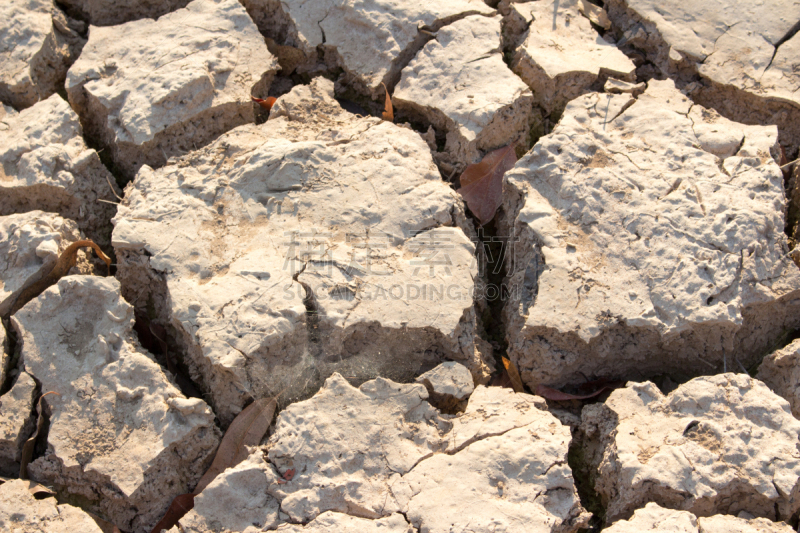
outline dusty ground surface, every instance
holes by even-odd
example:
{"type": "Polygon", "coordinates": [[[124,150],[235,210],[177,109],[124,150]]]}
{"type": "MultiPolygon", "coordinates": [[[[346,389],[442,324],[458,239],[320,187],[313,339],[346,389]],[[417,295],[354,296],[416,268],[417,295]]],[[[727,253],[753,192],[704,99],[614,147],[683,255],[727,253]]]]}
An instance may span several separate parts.
{"type": "Polygon", "coordinates": [[[800,522],[800,166],[800,1],[794,0],[680,2],[676,0],[385,0],[340,2],[333,0],[6,0],[0,14],[0,530],[27,532],[65,531],[180,532],[570,533],[580,531],[790,532],[800,522]],[[186,509],[161,523],[176,496],[186,509]],[[491,174],[501,158],[509,170],[491,174]]]}

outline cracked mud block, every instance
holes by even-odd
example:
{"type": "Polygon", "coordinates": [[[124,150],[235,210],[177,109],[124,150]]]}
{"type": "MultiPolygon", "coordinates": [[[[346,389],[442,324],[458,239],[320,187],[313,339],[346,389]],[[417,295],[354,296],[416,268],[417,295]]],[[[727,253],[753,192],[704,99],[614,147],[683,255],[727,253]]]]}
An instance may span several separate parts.
{"type": "Polygon", "coordinates": [[[145,19],[111,27],[91,27],[88,42],[77,61],[68,71],[66,86],[70,102],[79,114],[87,136],[108,150],[120,173],[129,180],[142,165],[163,166],[169,157],[180,155],[205,144],[235,126],[254,121],[254,104],[250,95],[265,97],[278,63],[269,53],[263,38],[243,7],[235,0],[195,0],[186,7],[163,16],[157,20],[145,19]]]}
{"type": "Polygon", "coordinates": [[[244,462],[223,472],[195,499],[194,508],[180,520],[173,533],[208,533],[241,531],[247,533],[266,530],[276,530],[285,533],[338,533],[343,531],[355,533],[416,533],[400,514],[392,514],[384,518],[374,519],[359,518],[340,513],[324,512],[306,525],[285,524],[286,514],[280,513],[279,502],[268,493],[269,484],[274,483],[273,466],[265,461],[264,453],[258,448],[244,462]]]}
{"type": "Polygon", "coordinates": [[[352,387],[340,374],[334,374],[311,399],[290,405],[279,414],[274,431],[267,444],[269,460],[277,470],[270,478],[269,493],[280,501],[281,510],[296,522],[306,522],[329,510],[374,519],[400,511],[400,507],[390,486],[424,459],[445,448],[451,423],[426,401],[428,395],[425,387],[419,384],[400,384],[381,378],[364,383],[358,388],[352,387]],[[282,484],[280,476],[290,469],[296,470],[292,480],[282,484]]]}
{"type": "Polygon", "coordinates": [[[416,529],[409,525],[402,514],[393,514],[383,518],[373,520],[355,517],[340,513],[330,512],[325,512],[306,525],[285,524],[275,530],[281,533],[338,533],[342,532],[353,533],[417,533],[416,529]]]}
{"type": "Polygon", "coordinates": [[[279,415],[275,431],[268,443],[269,459],[278,471],[272,475],[269,492],[281,502],[281,508],[292,521],[308,521],[329,510],[374,519],[402,512],[419,531],[443,533],[468,527],[475,532],[507,531],[512,532],[551,531],[576,531],[588,516],[581,509],[566,458],[571,433],[556,418],[533,404],[531,396],[524,395],[514,404],[506,403],[505,393],[479,386],[472,395],[466,414],[460,417],[443,416],[426,401],[427,393],[420,384],[406,385],[379,378],[356,388],[336,373],[312,399],[289,406],[279,415]],[[291,480],[285,482],[281,476],[291,469],[296,470],[291,480]]]}
{"type": "Polygon", "coordinates": [[[425,386],[429,395],[429,402],[443,412],[452,413],[466,406],[466,401],[474,389],[474,385],[472,376],[467,368],[459,363],[448,361],[421,375],[415,381],[425,386]]]}
{"type": "Polygon", "coordinates": [[[146,18],[155,19],[170,12],[186,6],[190,0],[59,0],[59,4],[70,14],[95,26],[107,26],[116,25],[135,20],[146,18]]]}
{"type": "Polygon", "coordinates": [[[223,531],[251,532],[271,530],[283,522],[279,517],[279,502],[267,493],[268,485],[268,471],[271,475],[272,466],[267,463],[261,450],[257,449],[246,460],[234,467],[227,469],[216,477],[194,500],[194,508],[180,520],[180,531],[184,533],[207,533],[223,531]]]}
{"type": "Polygon", "coordinates": [[[610,77],[626,81],[634,81],[634,64],[614,44],[607,41],[592,28],[590,21],[579,12],[580,0],[544,0],[535,2],[512,5],[511,9],[515,10],[529,22],[527,36],[514,53],[512,68],[533,90],[536,103],[543,107],[547,114],[559,115],[569,101],[589,91],[592,86],[610,77]]]}
{"type": "Polygon", "coordinates": [[[116,203],[118,191],[114,178],[102,164],[95,150],[88,149],[82,137],[82,129],[77,115],[61,97],[54,95],[19,113],[7,108],[0,127],[3,131],[0,142],[0,216],[34,210],[54,212],[64,217],[77,221],[79,229],[89,238],[104,247],[109,247],[111,234],[109,221],[116,211],[115,205],[103,201],[116,203]]]}
{"type": "Polygon", "coordinates": [[[21,449],[24,442],[29,438],[36,426],[36,419],[32,415],[36,399],[36,383],[28,373],[20,372],[11,390],[0,396],[0,475],[14,477],[18,477],[20,470],[21,449]]]}
{"type": "Polygon", "coordinates": [[[783,177],[771,154],[776,142],[776,128],[736,124],[687,100],[669,81],[650,81],[647,91],[635,100],[632,95],[588,94],[571,102],[553,133],[543,138],[506,176],[504,212],[510,215],[501,225],[501,232],[509,236],[509,299],[504,309],[510,357],[531,389],[540,384],[558,387],[579,384],[598,377],[640,379],[660,373],[701,374],[752,365],[779,339],[800,325],[800,271],[787,257],[784,215],[783,177]]]}
{"type": "Polygon", "coordinates": [[[85,42],[77,32],[83,25],[69,19],[57,8],[52,0],[4,0],[0,6],[0,102],[21,109],[31,106],[40,100],[46,99],[62,87],[68,68],[78,55],[85,42]]]}
{"type": "Polygon", "coordinates": [[[762,381],[774,392],[788,401],[795,417],[800,418],[800,339],[797,339],[783,348],[776,351],[765,357],[758,369],[757,378],[762,381]]]}
{"type": "Polygon", "coordinates": [[[781,130],[781,141],[795,150],[800,142],[800,73],[797,60],[800,54],[800,0],[772,0],[743,4],[734,0],[716,0],[705,2],[634,0],[609,0],[606,7],[614,24],[613,30],[621,46],[654,63],[658,69],[686,84],[694,101],[716,109],[728,118],[749,124],[778,124],[781,130]]]}
{"type": "Polygon", "coordinates": [[[590,463],[599,469],[595,488],[602,498],[608,524],[627,517],[650,501],[666,507],[688,511],[698,516],[745,513],[774,520],[789,520],[800,508],[800,452],[797,447],[800,423],[790,412],[787,402],[770,391],[765,384],[744,374],[726,374],[695,378],[665,397],[652,382],[630,383],[627,388],[615,390],[604,404],[595,404],[583,408],[581,431],[598,446],[591,454],[590,463]]]}
{"type": "Polygon", "coordinates": [[[318,77],[310,86],[299,86],[277,100],[268,123],[237,128],[209,146],[156,171],[143,166],[117,213],[113,239],[126,298],[143,309],[149,306],[164,324],[172,326],[191,372],[209,392],[224,427],[250,398],[278,395],[281,403],[310,396],[335,369],[362,382],[380,375],[408,381],[445,359],[462,361],[480,382],[492,372],[475,346],[474,278],[478,276],[473,244],[461,228],[469,229],[459,197],[442,181],[425,142],[417,133],[373,117],[359,118],[343,110],[333,98],[333,83],[318,77]]]}
{"type": "Polygon", "coordinates": [[[118,282],[112,278],[67,275],[11,318],[21,345],[21,358],[25,369],[41,383],[42,391],[59,393],[45,398],[50,413],[46,452],[27,467],[33,480],[56,488],[66,500],[75,501],[109,520],[125,531],[148,532],[163,514],[173,497],[191,490],[210,464],[219,441],[220,432],[214,424],[214,414],[201,399],[183,397],[152,357],[140,347],[133,331],[133,308],[121,298],[118,282]]]}
{"type": "Polygon", "coordinates": [[[0,486],[0,528],[10,533],[102,533],[101,529],[89,515],[79,508],[68,504],[58,505],[55,498],[36,499],[28,490],[28,481],[16,479],[7,481],[0,486]]]}
{"type": "Polygon", "coordinates": [[[435,127],[439,131],[446,134],[445,150],[449,156],[441,158],[451,166],[462,168],[468,164],[479,161],[484,153],[518,141],[526,141],[531,127],[537,118],[532,105],[534,97],[526,85],[504,64],[501,48],[501,17],[470,16],[444,27],[437,32],[437,37],[429,41],[402,71],[402,76],[393,94],[393,103],[396,109],[435,127]]]}
{"type": "Polygon", "coordinates": [[[48,274],[52,269],[61,253],[72,243],[80,239],[80,234],[74,221],[64,219],[55,214],[38,211],[28,212],[0,217],[0,255],[4,260],[0,265],[0,316],[6,316],[11,310],[17,298],[24,287],[48,274]]]}
{"type": "Polygon", "coordinates": [[[764,518],[749,518],[742,517],[747,513],[741,513],[738,517],[727,515],[716,515],[708,517],[699,517],[697,521],[698,523],[698,533],[729,533],[733,532],[740,533],[792,533],[795,531],[791,526],[784,522],[773,522],[764,518]]]}
{"type": "Polygon", "coordinates": [[[318,51],[323,52],[329,67],[341,67],[348,76],[347,82],[360,92],[375,98],[382,97],[383,89],[379,83],[384,82],[390,89],[398,80],[402,69],[432,35],[448,24],[472,14],[493,14],[494,10],[480,0],[437,0],[429,2],[420,2],[413,0],[388,0],[344,2],[325,0],[310,2],[303,0],[244,0],[245,4],[264,34],[302,50],[312,64],[317,61],[318,51]]]}
{"type": "Polygon", "coordinates": [[[533,419],[530,424],[510,430],[498,436],[489,436],[468,445],[455,454],[437,454],[424,460],[390,487],[403,512],[410,522],[421,531],[436,533],[465,530],[487,533],[499,530],[511,532],[574,532],[586,526],[590,517],[581,507],[570,468],[567,463],[568,448],[571,440],[570,430],[546,411],[533,408],[529,413],[533,419]]]}
{"type": "Polygon", "coordinates": [[[447,453],[452,454],[475,442],[489,437],[500,436],[512,430],[531,425],[541,420],[541,411],[547,411],[546,401],[539,397],[522,393],[515,393],[510,389],[479,385],[471,395],[465,413],[450,419],[453,426],[447,439],[447,453]]]}
{"type": "Polygon", "coordinates": [[[793,529],[785,523],[776,523],[763,518],[745,518],[726,515],[718,515],[698,518],[686,511],[666,509],[655,503],[648,503],[644,508],[636,510],[631,519],[617,521],[610,527],[604,530],[608,533],[656,533],[660,532],[669,533],[793,533],[793,529]]]}

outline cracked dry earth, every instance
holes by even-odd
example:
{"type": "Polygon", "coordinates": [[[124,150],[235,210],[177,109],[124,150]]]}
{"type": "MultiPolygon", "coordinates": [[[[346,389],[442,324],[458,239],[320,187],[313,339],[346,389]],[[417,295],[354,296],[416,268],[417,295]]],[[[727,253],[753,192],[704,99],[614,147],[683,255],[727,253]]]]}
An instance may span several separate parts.
{"type": "Polygon", "coordinates": [[[793,532],[800,518],[800,178],[800,1],[556,0],[350,0],[5,0],[0,7],[0,501],[0,530],[19,532],[152,532],[176,496],[194,491],[235,417],[256,399],[276,399],[278,412],[262,439],[208,484],[168,533],[280,531],[286,533],[793,532]],[[457,191],[465,168],[511,144],[518,160],[505,174],[494,220],[482,226],[457,191]],[[51,276],[60,255],[81,239],[90,239],[114,259],[111,267],[82,251],[66,277],[51,276]],[[392,121],[382,116],[388,94],[393,102],[392,121]],[[253,101],[273,97],[271,110],[253,101]]]}

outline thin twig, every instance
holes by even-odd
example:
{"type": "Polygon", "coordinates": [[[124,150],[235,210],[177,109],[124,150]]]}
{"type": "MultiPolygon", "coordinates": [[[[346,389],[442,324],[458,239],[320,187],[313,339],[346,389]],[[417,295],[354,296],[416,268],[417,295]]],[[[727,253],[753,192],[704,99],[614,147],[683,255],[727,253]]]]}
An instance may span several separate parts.
{"type": "Polygon", "coordinates": [[[105,173],[105,178],[115,197],[116,197],[121,201],[124,199],[118,195],[117,194],[114,188],[109,179],[108,174],[109,173],[105,173]]]}

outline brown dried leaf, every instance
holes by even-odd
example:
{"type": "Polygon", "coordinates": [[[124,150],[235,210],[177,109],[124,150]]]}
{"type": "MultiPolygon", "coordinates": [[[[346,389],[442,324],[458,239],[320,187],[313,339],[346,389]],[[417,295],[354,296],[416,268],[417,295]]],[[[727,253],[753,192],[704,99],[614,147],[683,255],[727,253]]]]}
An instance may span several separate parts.
{"type": "Polygon", "coordinates": [[[198,495],[215,477],[226,469],[234,466],[244,460],[248,454],[246,446],[257,446],[260,442],[270,425],[276,408],[276,400],[267,398],[262,398],[251,403],[248,407],[241,411],[231,423],[222,440],[212,463],[210,467],[199,481],[193,493],[198,495]]]}
{"type": "Polygon", "coordinates": [[[506,171],[512,168],[517,160],[513,144],[487,153],[480,163],[468,165],[460,177],[461,185],[457,192],[463,197],[472,213],[476,216],[482,225],[489,223],[494,217],[497,209],[502,203],[503,177],[506,171]]]}
{"type": "Polygon", "coordinates": [[[394,120],[393,107],[390,95],[389,96],[388,90],[382,81],[381,84],[385,90],[385,106],[384,110],[382,114],[382,119],[391,122],[395,121],[394,120]]]}
{"type": "Polygon", "coordinates": [[[31,300],[36,297],[49,287],[54,284],[70,270],[75,265],[77,258],[77,252],[79,248],[88,246],[94,249],[97,254],[107,265],[110,273],[111,259],[104,254],[97,244],[90,240],[79,240],[69,245],[59,257],[49,273],[43,276],[39,272],[27,280],[23,288],[10,308],[8,315],[3,317],[9,316],[15,313],[31,300]]]}
{"type": "Polygon", "coordinates": [[[266,110],[269,111],[276,101],[278,99],[275,97],[268,97],[265,99],[258,98],[251,96],[251,99],[261,107],[266,110]]]}
{"type": "Polygon", "coordinates": [[[517,393],[524,393],[524,386],[517,368],[510,360],[505,357],[502,357],[502,362],[508,374],[513,390],[517,393]]]}
{"type": "Polygon", "coordinates": [[[609,385],[604,386],[590,394],[584,395],[575,395],[567,393],[542,385],[538,385],[536,388],[535,394],[547,399],[556,401],[579,400],[588,399],[596,396],[608,389],[615,388],[609,385]]]}
{"type": "Polygon", "coordinates": [[[20,468],[19,479],[28,479],[27,466],[30,462],[33,456],[36,440],[44,425],[45,418],[42,409],[42,400],[49,394],[55,394],[60,396],[60,394],[54,391],[50,391],[40,396],[40,397],[37,403],[37,425],[35,431],[28,440],[24,443],[21,451],[20,468]]]}
{"type": "Polygon", "coordinates": [[[195,493],[187,493],[175,497],[171,503],[164,516],[151,531],[151,533],[159,533],[163,530],[168,530],[174,527],[183,516],[193,509],[194,503],[195,493]]]}

